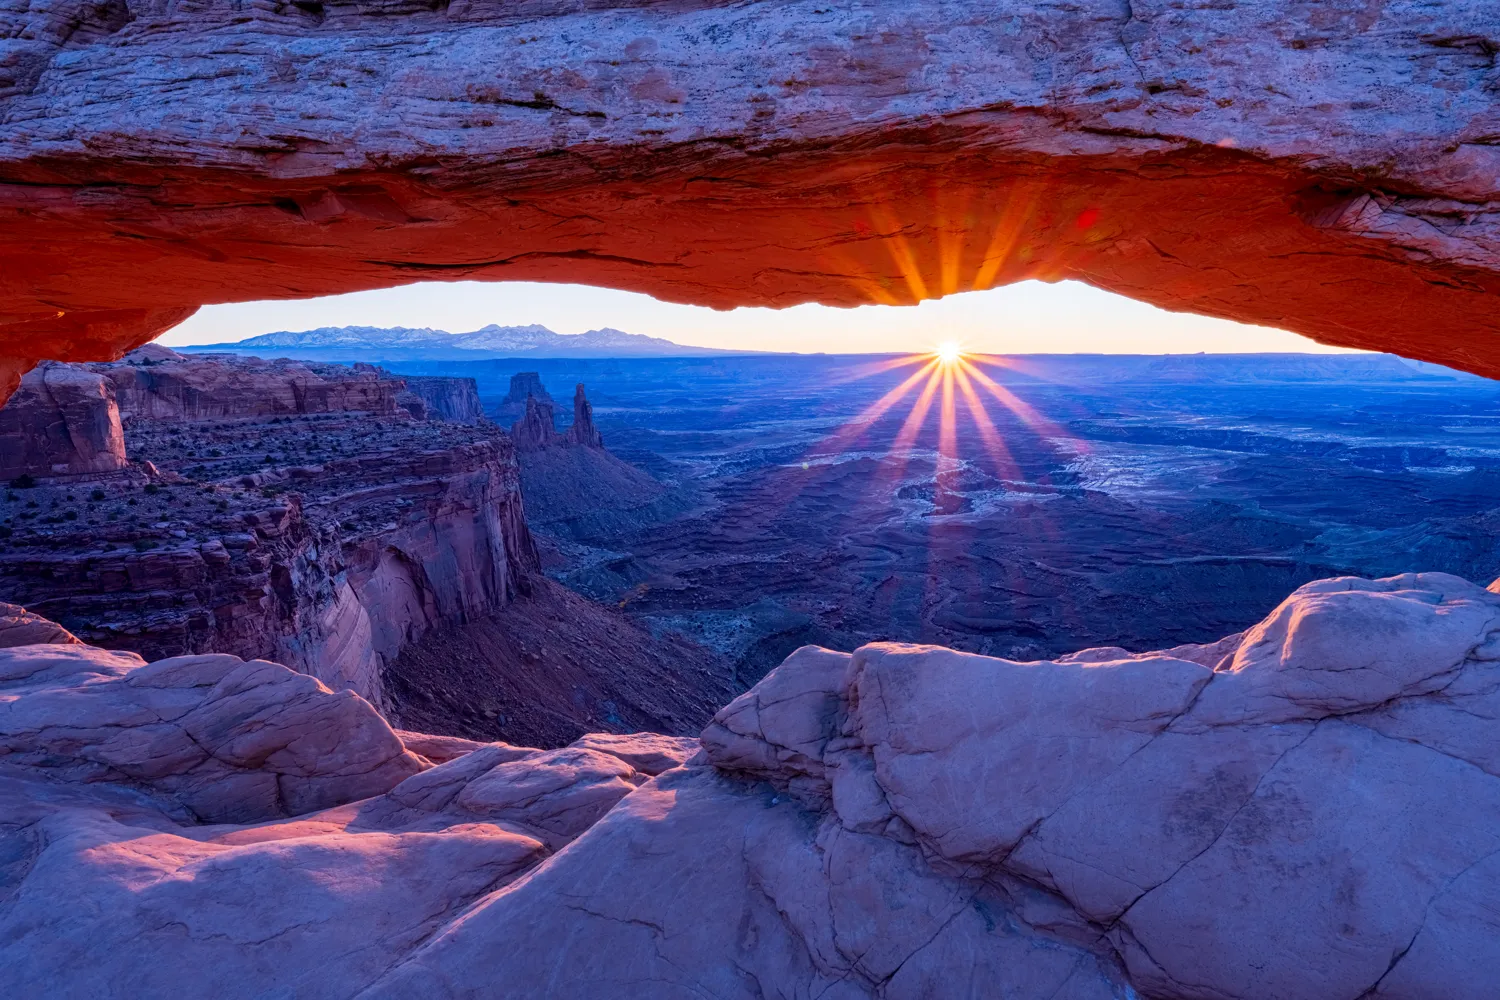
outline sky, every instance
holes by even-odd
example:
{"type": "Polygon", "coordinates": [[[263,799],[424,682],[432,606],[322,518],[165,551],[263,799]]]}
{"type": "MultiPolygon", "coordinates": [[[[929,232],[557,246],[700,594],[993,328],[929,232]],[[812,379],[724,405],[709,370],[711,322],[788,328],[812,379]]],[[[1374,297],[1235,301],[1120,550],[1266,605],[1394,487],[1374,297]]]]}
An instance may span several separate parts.
{"type": "Polygon", "coordinates": [[[873,305],[847,309],[808,304],[785,309],[745,308],[726,311],[662,302],[643,294],[589,286],[524,282],[425,282],[394,288],[309,299],[264,301],[208,306],[158,340],[169,346],[230,342],[264,333],[331,326],[430,327],[454,333],[471,331],[492,323],[507,326],[540,324],[564,335],[605,327],[663,338],[686,345],[743,350],[840,353],[923,352],[945,342],[956,342],[966,351],[990,353],[1148,353],[1340,351],[1282,330],[1163,310],[1076,282],[1046,283],[1029,281],[984,291],[964,293],[907,307],[873,305]]]}

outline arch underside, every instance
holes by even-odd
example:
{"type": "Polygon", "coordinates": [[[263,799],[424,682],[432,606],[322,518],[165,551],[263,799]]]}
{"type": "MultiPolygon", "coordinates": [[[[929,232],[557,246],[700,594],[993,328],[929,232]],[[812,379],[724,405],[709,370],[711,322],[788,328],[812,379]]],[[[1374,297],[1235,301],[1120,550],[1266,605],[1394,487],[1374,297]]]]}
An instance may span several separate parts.
{"type": "Polygon", "coordinates": [[[39,359],[86,360],[117,356],[208,303],[328,294],[426,280],[544,280],[601,284],[709,306],[900,303],[1026,279],[1076,279],[1164,307],[1291,329],[1331,344],[1388,351],[1500,376],[1494,292],[1500,287],[1500,116],[1494,109],[1498,76],[1479,5],[1271,4],[1180,19],[1163,3],[1130,4],[955,4],[940,10],[880,3],[838,12],[808,4],[660,5],[624,9],[330,6],[314,20],[302,6],[238,17],[213,5],[189,14],[143,9],[122,26],[33,45],[0,104],[0,369],[15,375],[39,359]]]}

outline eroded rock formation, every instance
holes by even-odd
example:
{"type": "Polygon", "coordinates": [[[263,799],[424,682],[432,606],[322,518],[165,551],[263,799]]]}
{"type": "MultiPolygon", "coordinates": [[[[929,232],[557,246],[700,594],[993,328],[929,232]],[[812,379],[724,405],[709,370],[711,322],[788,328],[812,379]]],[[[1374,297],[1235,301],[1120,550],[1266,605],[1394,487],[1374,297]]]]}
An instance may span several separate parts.
{"type": "Polygon", "coordinates": [[[593,422],[592,406],[587,398],[583,382],[576,385],[573,401],[573,422],[566,431],[560,433],[556,430],[553,402],[534,373],[522,373],[512,378],[511,392],[502,403],[502,411],[513,402],[518,387],[526,391],[522,416],[512,425],[511,433],[518,450],[522,452],[535,452],[558,446],[600,449],[604,448],[602,436],[593,422]]]}
{"type": "Polygon", "coordinates": [[[184,357],[152,345],[119,364],[43,366],[27,376],[27,388],[0,411],[0,427],[17,427],[16,439],[34,443],[26,471],[57,472],[60,461],[75,474],[0,493],[0,596],[64,622],[91,642],[155,658],[186,653],[222,652],[281,661],[389,709],[384,669],[405,646],[436,626],[473,622],[513,601],[540,566],[525,520],[513,447],[494,427],[415,419],[398,404],[404,381],[372,369],[231,357],[184,357]],[[94,423],[111,427],[116,472],[81,476],[79,454],[96,439],[94,423]],[[58,386],[89,389],[66,404],[58,386]]]}
{"type": "Polygon", "coordinates": [[[519,451],[541,451],[558,443],[558,435],[555,428],[553,408],[552,403],[540,401],[534,395],[528,395],[525,400],[523,416],[511,426],[511,435],[519,451]]]}
{"type": "Polygon", "coordinates": [[[1335,344],[1382,349],[1495,375],[1498,179],[1494,11],[1485,1],[1269,0],[1188,10],[1166,0],[912,4],[888,0],[842,9],[811,2],[665,6],[283,6],[246,15],[235,6],[63,3],[0,13],[6,45],[0,95],[0,341],[10,377],[43,357],[76,361],[119,354],[207,302],[324,294],[432,278],[581,280],[716,306],[902,302],[1029,277],[1076,278],[1168,307],[1286,327],[1335,344]]]}
{"type": "Polygon", "coordinates": [[[1373,581],[1341,577],[1304,586],[1251,631],[1211,644],[1136,655],[1104,647],[1049,662],[1020,663],[927,647],[874,644],[849,655],[806,646],[719,714],[700,741],[592,736],[553,752],[391,732],[364,702],[272,664],[193,656],[152,663],[76,645],[0,649],[0,779],[9,807],[0,817],[9,863],[0,870],[0,988],[13,995],[251,996],[300,991],[329,997],[610,998],[821,996],[847,1000],[1276,997],[1299,1000],[1489,996],[1500,970],[1500,756],[1500,596],[1448,575],[1418,574],[1373,581]]]}
{"type": "Polygon", "coordinates": [[[496,416],[503,421],[512,421],[525,415],[527,397],[534,397],[540,403],[552,405],[554,401],[542,383],[538,372],[519,372],[511,376],[508,391],[498,405],[496,416]]]}
{"type": "Polygon", "coordinates": [[[367,365],[361,369],[340,365],[282,359],[269,360],[231,355],[182,355],[154,343],[129,354],[120,364],[96,365],[89,368],[111,381],[122,420],[177,420],[198,421],[216,418],[246,418],[357,411],[376,415],[392,415],[398,411],[397,399],[403,388],[403,381],[367,365]]]}
{"type": "Polygon", "coordinates": [[[114,388],[108,379],[75,366],[48,363],[30,371],[22,380],[19,392],[0,408],[0,478],[7,481],[22,476],[74,476],[121,471],[128,462],[114,388]]]}
{"type": "Polygon", "coordinates": [[[573,401],[573,422],[564,435],[568,443],[582,447],[603,448],[603,438],[594,423],[592,405],[586,396],[584,383],[577,383],[573,401]]]}
{"type": "Polygon", "coordinates": [[[0,603],[0,649],[15,646],[45,644],[73,644],[81,642],[62,626],[13,604],[0,603]]]}

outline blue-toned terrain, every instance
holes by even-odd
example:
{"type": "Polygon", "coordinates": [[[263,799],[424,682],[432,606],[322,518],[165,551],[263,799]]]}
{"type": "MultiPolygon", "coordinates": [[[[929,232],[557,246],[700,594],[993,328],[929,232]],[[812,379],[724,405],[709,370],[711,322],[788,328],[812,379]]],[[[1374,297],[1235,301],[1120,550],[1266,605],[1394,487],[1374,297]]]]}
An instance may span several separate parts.
{"type": "Polygon", "coordinates": [[[945,447],[941,377],[921,423],[914,421],[924,377],[860,433],[858,418],[920,368],[873,357],[766,357],[390,364],[397,372],[475,376],[487,410],[495,413],[514,373],[533,370],[559,400],[585,381],[608,450],[654,476],[666,489],[645,488],[635,479],[564,470],[522,455],[528,517],[543,539],[550,573],[591,597],[618,605],[652,629],[680,632],[730,655],[745,683],[806,642],[847,649],[878,639],[924,642],[1025,659],[1108,643],[1139,650],[1214,639],[1252,624],[1303,582],[1333,575],[1443,570],[1485,583],[1500,571],[1500,383],[1382,355],[1028,356],[977,367],[999,390],[967,380],[994,432],[985,432],[960,384],[952,387],[952,435],[945,447]]]}

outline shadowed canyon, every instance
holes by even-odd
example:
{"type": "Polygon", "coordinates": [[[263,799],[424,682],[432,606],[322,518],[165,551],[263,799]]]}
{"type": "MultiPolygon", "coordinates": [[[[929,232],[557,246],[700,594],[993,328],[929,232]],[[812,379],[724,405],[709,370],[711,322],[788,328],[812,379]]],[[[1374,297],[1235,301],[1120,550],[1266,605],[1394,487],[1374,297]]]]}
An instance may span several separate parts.
{"type": "MultiPolygon", "coordinates": [[[[1496,226],[1500,192],[1500,43],[1491,6],[1476,0],[780,4],[60,3],[0,9],[0,755],[0,992],[7,996],[700,1000],[1485,1000],[1500,981],[1500,610],[1494,489],[1500,470],[1496,226]],[[1031,278],[1078,280],[1173,309],[1274,326],[1377,353],[1342,357],[647,357],[662,341],[592,329],[570,357],[180,353],[147,343],[203,306],[470,278],[583,282],[709,306],[902,304],[1031,278]]],[[[498,325],[462,335],[460,349],[520,342],[498,325]]]]}

